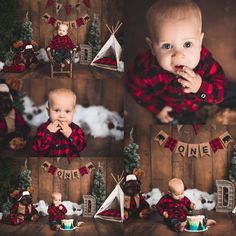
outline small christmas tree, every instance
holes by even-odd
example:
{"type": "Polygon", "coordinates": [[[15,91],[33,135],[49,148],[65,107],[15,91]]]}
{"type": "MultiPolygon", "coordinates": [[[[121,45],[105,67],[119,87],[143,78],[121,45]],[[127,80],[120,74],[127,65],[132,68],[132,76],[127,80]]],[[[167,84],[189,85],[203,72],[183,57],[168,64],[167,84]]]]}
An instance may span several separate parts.
{"type": "Polygon", "coordinates": [[[139,150],[139,145],[135,143],[134,144],[133,135],[133,129],[131,129],[130,134],[130,139],[131,143],[127,146],[125,147],[123,152],[124,154],[124,161],[125,171],[128,175],[129,174],[133,173],[134,168],[138,168],[140,167],[139,163],[140,157],[137,152],[138,148],[139,150]]]}
{"type": "Polygon", "coordinates": [[[96,198],[96,204],[97,210],[99,209],[105,200],[106,198],[105,184],[103,174],[103,170],[102,166],[99,161],[98,165],[98,169],[95,175],[93,187],[92,191],[92,195],[96,198]]]}
{"type": "Polygon", "coordinates": [[[20,39],[21,40],[24,42],[31,42],[32,38],[33,29],[32,28],[32,23],[29,19],[28,15],[28,11],[26,14],[26,19],[24,23],[22,25],[22,29],[20,39]]]}
{"type": "Polygon", "coordinates": [[[233,156],[231,161],[232,165],[230,170],[229,173],[229,180],[232,181],[236,186],[236,145],[234,145],[234,149],[233,156]]]}
{"type": "Polygon", "coordinates": [[[32,184],[31,171],[28,169],[27,164],[27,159],[25,162],[25,169],[20,173],[18,187],[21,190],[26,190],[29,186],[30,188],[32,184]]]}
{"type": "Polygon", "coordinates": [[[92,22],[90,29],[88,33],[88,43],[92,48],[92,52],[93,58],[95,57],[101,48],[101,31],[98,16],[95,15],[92,22]]]}
{"type": "Polygon", "coordinates": [[[1,210],[3,214],[4,215],[8,215],[10,212],[11,207],[12,209],[13,203],[9,200],[9,196],[7,199],[7,202],[3,203],[1,208],[3,208],[1,210]]]}

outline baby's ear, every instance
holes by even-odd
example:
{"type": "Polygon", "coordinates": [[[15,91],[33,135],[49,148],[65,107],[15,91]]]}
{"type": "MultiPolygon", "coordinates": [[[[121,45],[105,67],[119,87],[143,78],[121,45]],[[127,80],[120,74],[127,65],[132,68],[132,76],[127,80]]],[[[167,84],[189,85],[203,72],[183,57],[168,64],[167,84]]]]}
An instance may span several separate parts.
{"type": "Polygon", "coordinates": [[[152,40],[148,37],[145,38],[147,44],[151,51],[154,56],[153,45],[152,40]]]}
{"type": "Polygon", "coordinates": [[[202,42],[204,37],[204,33],[202,31],[200,38],[201,42],[201,46],[202,44],[202,42]]]}

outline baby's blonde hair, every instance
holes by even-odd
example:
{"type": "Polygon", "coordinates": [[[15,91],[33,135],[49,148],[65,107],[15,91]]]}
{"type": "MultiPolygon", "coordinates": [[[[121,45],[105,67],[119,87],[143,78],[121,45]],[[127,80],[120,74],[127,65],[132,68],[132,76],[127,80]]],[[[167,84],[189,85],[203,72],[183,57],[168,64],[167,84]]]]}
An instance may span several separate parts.
{"type": "Polygon", "coordinates": [[[55,199],[56,196],[60,196],[62,199],[62,194],[59,192],[53,192],[51,195],[52,199],[55,199]]]}
{"type": "Polygon", "coordinates": [[[171,192],[176,189],[176,187],[177,185],[183,187],[184,189],[184,184],[182,180],[178,178],[174,178],[170,180],[169,180],[168,184],[168,188],[170,192],[171,192]]]}
{"type": "Polygon", "coordinates": [[[49,92],[48,99],[48,106],[49,108],[52,103],[55,95],[66,95],[70,96],[73,100],[74,106],[76,105],[76,97],[75,93],[71,90],[66,88],[58,88],[60,89],[55,89],[49,92]]]}
{"type": "Polygon", "coordinates": [[[58,29],[62,26],[66,26],[66,27],[68,31],[69,27],[67,24],[63,23],[62,23],[58,25],[58,29]]]}
{"type": "Polygon", "coordinates": [[[202,25],[202,20],[201,11],[199,7],[194,1],[190,0],[160,0],[153,4],[149,9],[146,15],[146,19],[149,32],[152,35],[153,30],[164,21],[169,20],[176,20],[176,21],[185,19],[194,18],[195,18],[197,26],[198,26],[201,33],[202,25]]]}

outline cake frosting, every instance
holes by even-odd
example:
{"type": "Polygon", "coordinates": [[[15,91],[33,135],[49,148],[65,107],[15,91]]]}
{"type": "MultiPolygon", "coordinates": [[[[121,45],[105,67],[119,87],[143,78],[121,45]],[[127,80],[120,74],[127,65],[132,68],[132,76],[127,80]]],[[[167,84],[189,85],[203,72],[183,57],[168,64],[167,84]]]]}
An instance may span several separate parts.
{"type": "Polygon", "coordinates": [[[64,219],[62,220],[61,221],[61,228],[67,230],[75,229],[74,228],[74,219],[64,219]]]}
{"type": "Polygon", "coordinates": [[[203,215],[198,215],[194,216],[187,216],[187,221],[186,228],[187,230],[196,231],[204,230],[206,229],[205,222],[204,223],[205,216],[203,215]]]}

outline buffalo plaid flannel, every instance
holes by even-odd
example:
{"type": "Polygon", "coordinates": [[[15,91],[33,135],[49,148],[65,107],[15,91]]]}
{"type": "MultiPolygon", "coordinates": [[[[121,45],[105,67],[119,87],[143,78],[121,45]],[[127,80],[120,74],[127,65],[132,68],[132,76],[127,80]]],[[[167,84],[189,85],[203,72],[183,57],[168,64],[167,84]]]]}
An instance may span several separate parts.
{"type": "Polygon", "coordinates": [[[163,213],[165,210],[168,214],[168,218],[171,219],[176,218],[180,221],[182,222],[186,220],[187,212],[189,210],[191,210],[190,205],[191,205],[191,201],[186,197],[182,198],[181,200],[177,200],[173,199],[171,195],[167,194],[160,199],[156,206],[157,209],[160,215],[163,215],[163,213]]]}
{"type": "Polygon", "coordinates": [[[217,138],[216,138],[210,141],[209,143],[214,153],[219,149],[223,149],[223,146],[221,142],[219,137],[217,138]]]}
{"type": "Polygon", "coordinates": [[[226,81],[224,73],[221,67],[213,58],[210,52],[206,48],[202,48],[199,65],[193,70],[202,77],[202,83],[200,89],[196,94],[190,93],[184,93],[181,85],[178,81],[178,78],[173,74],[167,71],[163,70],[157,62],[156,58],[152,55],[151,50],[138,56],[128,72],[126,77],[126,81],[129,93],[136,99],[136,101],[145,107],[151,112],[157,115],[165,106],[169,106],[173,108],[173,117],[181,112],[190,112],[199,110],[204,103],[215,104],[222,102],[224,98],[225,94],[226,81]]]}
{"type": "Polygon", "coordinates": [[[76,47],[72,41],[69,37],[68,35],[62,36],[56,35],[52,40],[48,46],[49,47],[52,49],[55,49],[55,51],[60,51],[62,49],[71,50],[75,48],[76,48],[76,47]]]}
{"type": "Polygon", "coordinates": [[[65,215],[67,211],[66,207],[62,204],[61,205],[57,207],[53,204],[51,204],[50,206],[49,204],[48,210],[49,218],[49,222],[53,221],[57,221],[59,222],[66,217],[65,216],[65,215]],[[62,210],[59,209],[60,206],[62,206],[62,210]]]}
{"type": "MultiPolygon", "coordinates": [[[[23,136],[24,137],[29,133],[30,129],[29,125],[26,122],[21,114],[18,110],[14,108],[15,110],[15,128],[16,128],[15,132],[23,136]]],[[[3,114],[0,114],[0,137],[3,137],[7,135],[8,133],[8,129],[5,118],[4,118],[3,114]]]]}
{"type": "Polygon", "coordinates": [[[168,148],[172,151],[173,151],[177,143],[177,140],[171,137],[168,137],[167,141],[166,142],[164,147],[167,148],[168,148]]]}
{"type": "Polygon", "coordinates": [[[117,66],[117,62],[116,59],[108,57],[105,57],[101,58],[95,61],[94,63],[102,64],[109,65],[117,66]]]}
{"type": "Polygon", "coordinates": [[[23,214],[24,218],[24,219],[28,219],[31,216],[38,213],[34,206],[33,205],[33,204],[28,205],[30,206],[23,206],[25,208],[23,213],[22,212],[22,205],[18,202],[16,203],[12,206],[12,207],[10,212],[17,215],[18,214],[20,213],[23,214]],[[21,210],[19,213],[19,209],[21,210]],[[31,211],[30,209],[31,207],[31,211]]]}
{"type": "Polygon", "coordinates": [[[119,210],[115,209],[110,209],[103,211],[97,214],[100,215],[114,217],[120,219],[121,218],[121,214],[119,210]]]}
{"type": "Polygon", "coordinates": [[[139,205],[138,209],[135,201],[135,200],[133,196],[130,196],[130,204],[129,208],[125,208],[125,210],[127,210],[129,214],[129,218],[130,216],[133,217],[131,216],[135,217],[138,216],[139,212],[144,209],[149,207],[148,203],[147,203],[141,193],[139,193],[139,205]]]}
{"type": "Polygon", "coordinates": [[[50,122],[50,120],[46,121],[48,122],[42,124],[38,129],[36,134],[33,140],[33,144],[32,148],[35,154],[40,157],[46,157],[44,156],[53,157],[68,157],[69,162],[73,157],[78,157],[80,156],[79,152],[83,150],[86,144],[83,131],[82,130],[79,126],[73,123],[69,125],[72,130],[72,132],[69,138],[67,138],[59,131],[55,133],[50,132],[47,128],[50,122]]]}

